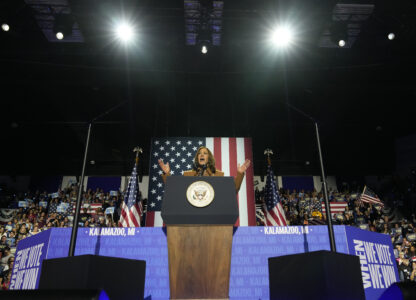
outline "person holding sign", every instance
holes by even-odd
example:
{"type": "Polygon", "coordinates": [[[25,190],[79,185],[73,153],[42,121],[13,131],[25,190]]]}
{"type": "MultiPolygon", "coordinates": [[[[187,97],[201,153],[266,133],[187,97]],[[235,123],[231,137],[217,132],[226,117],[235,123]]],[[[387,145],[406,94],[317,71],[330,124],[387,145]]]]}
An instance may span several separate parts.
{"type": "MultiPolygon", "coordinates": [[[[198,149],[195,155],[192,170],[184,171],[183,174],[185,176],[224,176],[224,172],[223,172],[215,168],[215,159],[211,151],[206,147],[202,146],[198,148],[198,149]]],[[[234,180],[235,182],[236,192],[238,192],[240,188],[246,171],[250,165],[251,161],[247,159],[242,165],[238,164],[237,167],[237,174],[234,180]]],[[[165,164],[162,159],[158,159],[159,165],[163,172],[162,177],[164,182],[166,183],[166,177],[171,175],[169,161],[165,164]]]]}

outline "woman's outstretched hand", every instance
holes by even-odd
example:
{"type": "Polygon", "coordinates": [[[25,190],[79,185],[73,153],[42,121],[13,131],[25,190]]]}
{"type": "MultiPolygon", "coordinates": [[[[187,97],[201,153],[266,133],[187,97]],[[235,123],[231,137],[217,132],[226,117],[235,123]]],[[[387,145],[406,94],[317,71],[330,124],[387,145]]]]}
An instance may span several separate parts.
{"type": "Polygon", "coordinates": [[[247,170],[251,163],[251,161],[247,159],[240,167],[240,164],[237,165],[237,171],[240,173],[245,173],[246,169],[247,170]]]}
{"type": "Polygon", "coordinates": [[[170,173],[170,169],[169,162],[165,164],[164,163],[162,159],[159,159],[158,162],[160,167],[165,174],[169,174],[170,173]]]}

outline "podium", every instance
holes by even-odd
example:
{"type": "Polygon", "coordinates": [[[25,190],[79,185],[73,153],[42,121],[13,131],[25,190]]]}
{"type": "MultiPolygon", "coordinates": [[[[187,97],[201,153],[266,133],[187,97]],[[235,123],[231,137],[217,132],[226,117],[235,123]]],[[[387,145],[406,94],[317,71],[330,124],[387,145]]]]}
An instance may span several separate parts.
{"type": "Polygon", "coordinates": [[[171,176],[167,178],[162,209],[162,217],[167,227],[167,232],[169,267],[170,299],[229,299],[229,285],[233,228],[238,216],[238,210],[234,180],[232,177],[199,177],[171,176]],[[209,197],[213,197],[213,201],[209,203],[209,197]]]}

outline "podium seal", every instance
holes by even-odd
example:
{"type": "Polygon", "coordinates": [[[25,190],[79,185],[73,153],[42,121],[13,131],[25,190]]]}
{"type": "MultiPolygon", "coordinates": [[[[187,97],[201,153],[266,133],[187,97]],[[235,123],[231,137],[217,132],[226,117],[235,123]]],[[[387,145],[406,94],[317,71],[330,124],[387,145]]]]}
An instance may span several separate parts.
{"type": "Polygon", "coordinates": [[[209,205],[214,199],[215,193],[213,188],[208,182],[202,181],[197,181],[188,186],[186,194],[187,198],[187,199],[190,204],[196,207],[205,207],[209,205]]]}

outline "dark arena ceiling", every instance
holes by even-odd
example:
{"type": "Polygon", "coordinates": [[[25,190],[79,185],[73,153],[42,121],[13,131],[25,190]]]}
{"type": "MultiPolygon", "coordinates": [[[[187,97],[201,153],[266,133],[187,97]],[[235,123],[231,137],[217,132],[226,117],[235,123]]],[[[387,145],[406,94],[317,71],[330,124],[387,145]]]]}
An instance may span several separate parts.
{"type": "Polygon", "coordinates": [[[279,1],[254,0],[194,1],[165,0],[161,1],[81,0],[11,0],[0,2],[1,23],[10,23],[10,31],[0,31],[1,108],[0,113],[1,135],[0,175],[80,174],[88,122],[119,104],[118,108],[94,122],[88,161],[95,160],[95,165],[88,164],[87,175],[128,175],[133,165],[133,147],[139,145],[144,151],[140,168],[141,174],[147,175],[151,136],[252,136],[255,174],[265,174],[264,148],[274,149],[273,164],[277,174],[320,174],[313,123],[297,109],[319,121],[325,165],[329,174],[391,174],[395,168],[395,139],[416,132],[414,101],[416,97],[415,74],[416,2],[408,0],[394,1],[319,1],[315,0],[279,1]],[[275,23],[290,24],[296,33],[294,43],[284,51],[271,47],[268,37],[275,23]],[[133,44],[123,46],[114,36],[114,24],[125,17],[134,23],[137,35],[133,44]],[[55,38],[54,32],[62,15],[71,20],[70,31],[61,42],[55,38]],[[203,38],[210,40],[207,54],[201,54],[201,42],[203,38]],[[337,45],[337,36],[346,34],[347,44],[342,48],[337,45]],[[395,40],[389,40],[386,35],[395,32],[395,40]]]}

